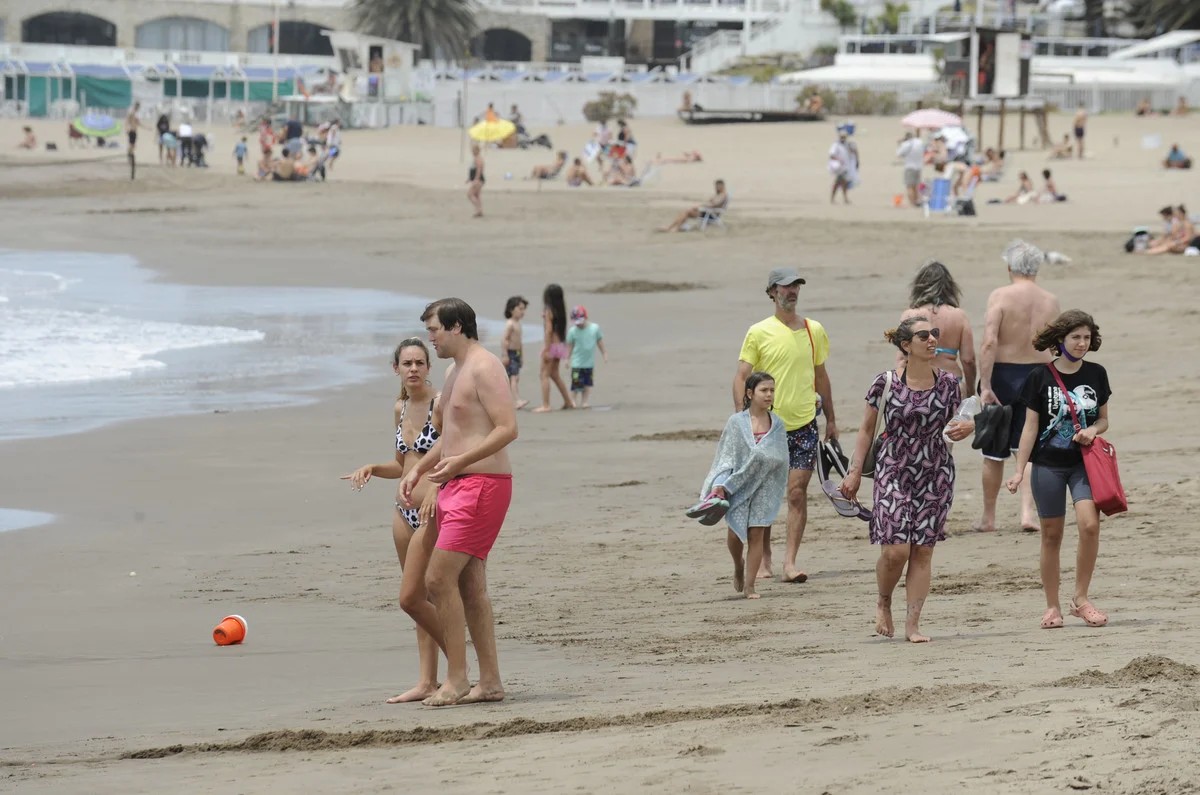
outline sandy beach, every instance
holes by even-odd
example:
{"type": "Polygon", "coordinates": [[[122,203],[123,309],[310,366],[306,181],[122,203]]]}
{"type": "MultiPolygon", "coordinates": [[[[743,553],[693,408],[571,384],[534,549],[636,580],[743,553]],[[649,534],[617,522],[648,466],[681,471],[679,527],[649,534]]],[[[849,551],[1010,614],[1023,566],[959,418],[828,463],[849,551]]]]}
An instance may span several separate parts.
{"type": "MultiPolygon", "coordinates": [[[[1085,161],[1048,161],[1042,150],[1015,151],[1016,119],[1006,130],[1011,162],[1004,183],[979,187],[977,218],[933,217],[891,205],[901,186],[896,118],[857,119],[864,180],[849,206],[829,205],[825,160],[833,124],[688,127],[672,120],[634,121],[643,157],[699,149],[704,163],[666,166],[642,189],[576,189],[521,180],[552,151],[488,151],[484,219],[470,219],[459,131],[420,127],[346,132],[346,151],[327,184],[257,184],[234,173],[232,131],[219,130],[207,172],[161,168],[146,141],[138,179],[131,184],[122,152],[15,152],[19,123],[0,120],[0,221],[4,248],[129,254],[165,282],[202,285],[366,288],[428,298],[456,294],[495,319],[509,294],[525,294],[536,317],[544,284],[555,281],[603,327],[612,362],[597,369],[596,410],[519,415],[513,507],[488,565],[507,701],[439,710],[383,702],[413,683],[417,666],[412,624],[395,603],[400,576],[389,529],[395,484],[380,480],[355,494],[337,476],[392,454],[395,384],[384,347],[370,382],[321,391],[310,405],[147,419],[54,438],[0,442],[0,506],[56,514],[55,523],[0,535],[0,790],[26,793],[737,792],[779,787],[804,792],[1147,793],[1200,793],[1194,746],[1200,727],[1200,582],[1195,575],[1200,483],[1192,467],[1200,439],[1189,417],[1200,393],[1199,259],[1125,255],[1123,241],[1167,202],[1200,209],[1196,177],[1157,167],[1166,150],[1141,148],[1146,134],[1200,153],[1200,126],[1193,120],[1094,116],[1085,161]],[[833,342],[829,367],[842,439],[853,438],[869,382],[893,360],[881,333],[899,318],[913,272],[930,257],[951,267],[979,336],[988,292],[1007,280],[1000,252],[1016,236],[1072,260],[1044,268],[1040,281],[1067,306],[1092,311],[1105,336],[1098,360],[1112,379],[1111,426],[1131,511],[1104,521],[1093,596],[1112,617],[1109,627],[1042,631],[1037,536],[1019,531],[1017,498],[1002,494],[997,534],[968,532],[980,508],[980,457],[961,443],[949,539],[938,547],[922,627],[935,641],[923,646],[873,636],[875,558],[864,523],[839,517],[814,486],[800,563],[811,576],[806,584],[760,583],[760,602],[736,598],[723,528],[704,528],[683,516],[710,465],[714,442],[730,411],[729,387],[745,328],[772,312],[762,286],[771,267],[794,264],[807,279],[799,308],[825,325],[833,342]],[[707,195],[720,176],[733,196],[727,230],[661,236],[652,230],[707,195]],[[1069,202],[1047,206],[986,205],[1014,191],[1016,171],[1050,169],[1069,202]],[[245,645],[216,648],[210,629],[230,612],[250,621],[245,645]]],[[[591,129],[574,124],[548,131],[556,146],[578,153],[591,129]]],[[[1075,531],[1069,523],[1063,553],[1064,587],[1073,584],[1075,531]]],[[[537,366],[527,363],[521,391],[534,397],[537,366]]],[[[783,519],[775,525],[776,564],[782,562],[783,519]]],[[[34,127],[50,141],[59,122],[34,127]]]]}

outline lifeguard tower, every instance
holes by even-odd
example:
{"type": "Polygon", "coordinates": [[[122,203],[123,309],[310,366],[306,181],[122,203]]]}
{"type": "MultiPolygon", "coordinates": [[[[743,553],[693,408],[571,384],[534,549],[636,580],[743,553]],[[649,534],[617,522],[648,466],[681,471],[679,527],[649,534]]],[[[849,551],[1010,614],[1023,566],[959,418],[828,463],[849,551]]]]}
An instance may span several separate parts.
{"type": "Polygon", "coordinates": [[[346,126],[375,128],[401,124],[427,124],[433,121],[432,88],[433,77],[416,68],[415,63],[420,47],[414,44],[346,31],[322,31],[330,40],[340,71],[322,71],[310,75],[308,80],[297,80],[296,93],[283,98],[289,117],[302,119],[307,123],[319,123],[338,116],[346,126]]]}

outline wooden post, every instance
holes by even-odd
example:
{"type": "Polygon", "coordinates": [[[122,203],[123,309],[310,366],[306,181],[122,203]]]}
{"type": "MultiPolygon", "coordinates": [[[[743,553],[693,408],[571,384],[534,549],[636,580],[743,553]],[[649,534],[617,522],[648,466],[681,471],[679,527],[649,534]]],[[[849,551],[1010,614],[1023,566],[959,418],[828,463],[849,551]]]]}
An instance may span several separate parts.
{"type": "Polygon", "coordinates": [[[977,107],[977,141],[979,146],[983,146],[983,128],[984,108],[981,102],[977,107]]]}
{"type": "Polygon", "coordinates": [[[1020,109],[1019,122],[1019,132],[1020,142],[1019,149],[1024,152],[1025,148],[1025,137],[1026,109],[1024,103],[1020,109]]]}
{"type": "Polygon", "coordinates": [[[999,122],[998,145],[997,147],[1000,151],[1004,149],[1005,118],[1006,114],[1006,99],[1001,98],[999,102],[999,122]]]}

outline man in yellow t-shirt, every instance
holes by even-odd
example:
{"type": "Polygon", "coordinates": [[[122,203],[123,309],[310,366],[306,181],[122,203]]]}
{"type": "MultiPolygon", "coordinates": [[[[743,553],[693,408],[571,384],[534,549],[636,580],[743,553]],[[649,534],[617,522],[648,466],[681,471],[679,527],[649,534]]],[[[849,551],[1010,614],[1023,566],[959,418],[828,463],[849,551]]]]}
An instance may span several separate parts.
{"type": "MultiPolygon", "coordinates": [[[[820,409],[826,416],[826,440],[838,437],[829,378],[824,365],[829,353],[829,339],[822,325],[797,314],[796,309],[800,287],[806,283],[795,268],[777,268],[770,272],[766,292],[775,305],[775,314],[749,328],[743,343],[733,384],[734,411],[742,411],[746,379],[755,371],[768,372],[775,380],[776,390],[773,411],[784,423],[787,434],[790,463],[788,486],[787,544],[782,578],[784,582],[805,583],[808,575],[795,565],[807,518],[807,490],[814,466],[819,440],[816,416],[820,409]]],[[[769,527],[764,539],[764,555],[759,577],[772,577],[769,527]]]]}

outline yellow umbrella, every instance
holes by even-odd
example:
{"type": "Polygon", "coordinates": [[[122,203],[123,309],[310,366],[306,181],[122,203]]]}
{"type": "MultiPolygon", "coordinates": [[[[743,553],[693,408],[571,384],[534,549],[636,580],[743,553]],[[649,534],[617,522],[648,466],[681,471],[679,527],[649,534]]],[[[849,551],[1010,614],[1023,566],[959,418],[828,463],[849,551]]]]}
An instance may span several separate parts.
{"type": "Polygon", "coordinates": [[[468,130],[468,134],[473,140],[486,143],[499,142],[505,140],[516,132],[516,127],[514,123],[507,120],[501,119],[494,121],[482,121],[477,123],[468,130]]]}

